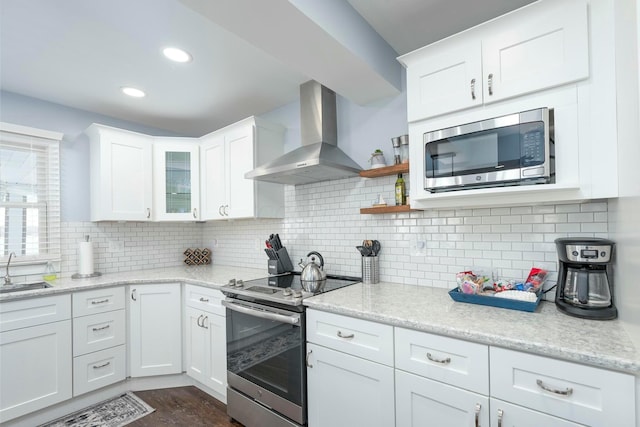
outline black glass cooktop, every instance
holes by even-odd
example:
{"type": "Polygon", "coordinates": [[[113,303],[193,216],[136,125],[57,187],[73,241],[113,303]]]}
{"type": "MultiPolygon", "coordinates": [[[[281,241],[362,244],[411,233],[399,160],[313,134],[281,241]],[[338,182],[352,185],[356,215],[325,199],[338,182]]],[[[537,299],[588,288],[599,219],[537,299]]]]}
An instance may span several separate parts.
{"type": "MultiPolygon", "coordinates": [[[[300,274],[295,272],[279,275],[275,275],[253,280],[245,281],[244,288],[249,291],[261,292],[266,294],[275,293],[280,289],[289,288],[302,290],[302,286],[300,280],[300,274]]],[[[356,277],[332,275],[328,275],[324,288],[315,294],[322,293],[341,288],[361,281],[361,278],[356,277]]]]}

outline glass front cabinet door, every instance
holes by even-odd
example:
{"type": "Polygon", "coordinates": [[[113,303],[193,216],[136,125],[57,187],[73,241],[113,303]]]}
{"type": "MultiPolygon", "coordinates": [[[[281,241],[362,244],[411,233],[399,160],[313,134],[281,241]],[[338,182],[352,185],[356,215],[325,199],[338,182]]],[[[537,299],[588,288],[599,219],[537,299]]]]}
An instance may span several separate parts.
{"type": "Polygon", "coordinates": [[[154,144],[154,190],[155,220],[162,221],[169,221],[176,220],[181,221],[200,220],[199,205],[199,147],[191,138],[184,138],[184,142],[179,138],[157,138],[154,144]]]}

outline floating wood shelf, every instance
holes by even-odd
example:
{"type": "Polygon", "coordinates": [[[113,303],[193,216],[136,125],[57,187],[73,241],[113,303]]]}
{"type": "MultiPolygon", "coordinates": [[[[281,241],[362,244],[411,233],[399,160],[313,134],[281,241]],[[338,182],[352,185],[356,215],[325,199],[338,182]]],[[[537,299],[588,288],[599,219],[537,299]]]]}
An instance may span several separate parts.
{"type": "Polygon", "coordinates": [[[397,206],[394,205],[390,206],[372,207],[364,208],[360,208],[360,214],[377,214],[392,213],[396,213],[416,211],[415,209],[411,209],[410,205],[403,205],[397,206]]]}
{"type": "Polygon", "coordinates": [[[400,173],[409,173],[409,163],[401,163],[401,164],[372,169],[359,171],[360,177],[373,178],[392,175],[396,175],[400,173]]]}

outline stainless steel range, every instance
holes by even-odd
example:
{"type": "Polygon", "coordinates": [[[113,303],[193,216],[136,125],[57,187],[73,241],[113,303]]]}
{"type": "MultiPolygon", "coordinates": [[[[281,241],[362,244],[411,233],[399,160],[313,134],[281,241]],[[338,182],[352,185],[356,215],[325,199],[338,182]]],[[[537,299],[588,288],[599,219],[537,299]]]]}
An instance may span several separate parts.
{"type": "Polygon", "coordinates": [[[307,422],[305,344],[306,340],[305,315],[303,303],[304,298],[360,282],[361,278],[340,276],[328,276],[324,288],[315,294],[303,291],[298,273],[288,273],[245,282],[232,280],[220,289],[227,297],[223,303],[226,307],[227,333],[227,412],[230,417],[249,427],[305,426],[307,422]]]}

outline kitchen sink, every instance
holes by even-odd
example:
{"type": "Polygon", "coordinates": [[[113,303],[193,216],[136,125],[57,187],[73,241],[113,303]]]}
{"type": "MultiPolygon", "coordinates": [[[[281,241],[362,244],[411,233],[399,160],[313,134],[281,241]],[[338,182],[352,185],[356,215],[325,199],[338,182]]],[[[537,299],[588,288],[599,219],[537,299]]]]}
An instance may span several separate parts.
{"type": "Polygon", "coordinates": [[[48,288],[52,286],[45,282],[36,282],[34,283],[22,284],[18,284],[6,285],[0,286],[0,294],[5,293],[15,292],[22,291],[48,288]]]}

